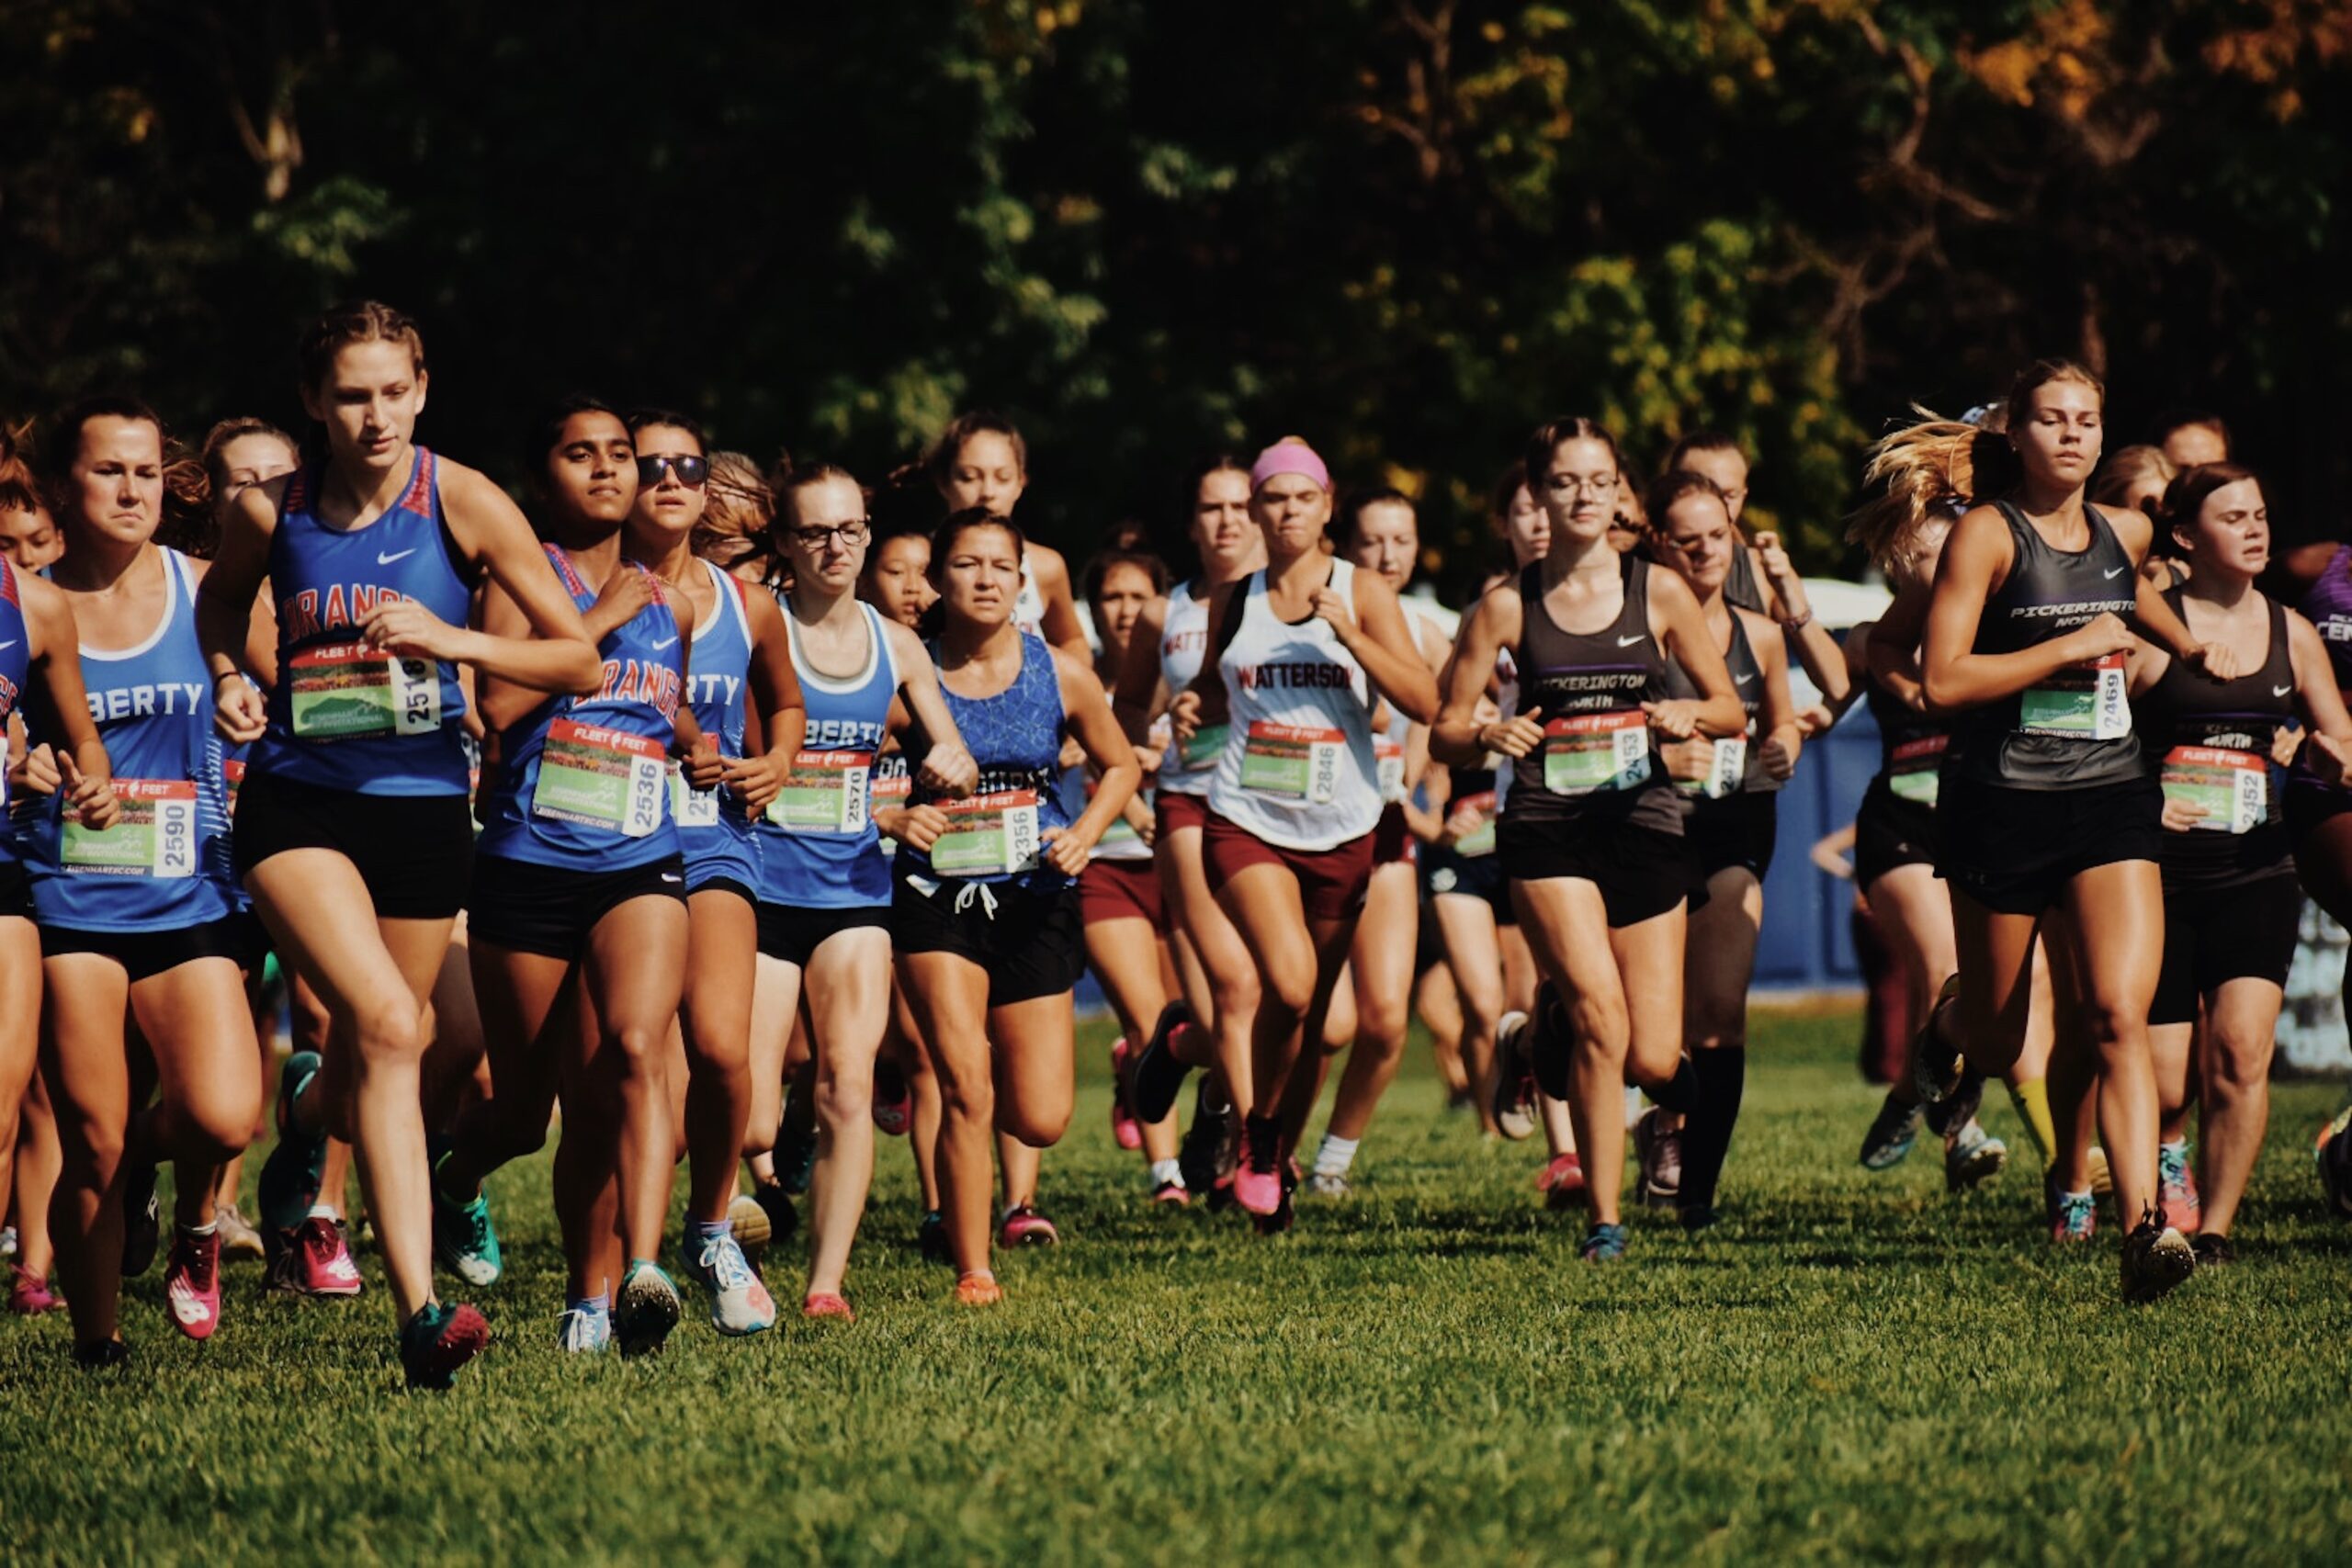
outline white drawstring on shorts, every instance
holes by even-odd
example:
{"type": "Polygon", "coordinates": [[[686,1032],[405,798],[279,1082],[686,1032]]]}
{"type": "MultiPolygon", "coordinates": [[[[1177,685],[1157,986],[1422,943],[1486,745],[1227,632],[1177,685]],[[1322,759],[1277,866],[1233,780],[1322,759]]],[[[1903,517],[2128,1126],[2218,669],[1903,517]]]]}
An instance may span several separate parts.
{"type": "Polygon", "coordinates": [[[954,912],[960,915],[966,912],[977,895],[981,902],[986,917],[992,920],[999,907],[989,884],[967,881],[959,891],[953,906],[954,912]]]}

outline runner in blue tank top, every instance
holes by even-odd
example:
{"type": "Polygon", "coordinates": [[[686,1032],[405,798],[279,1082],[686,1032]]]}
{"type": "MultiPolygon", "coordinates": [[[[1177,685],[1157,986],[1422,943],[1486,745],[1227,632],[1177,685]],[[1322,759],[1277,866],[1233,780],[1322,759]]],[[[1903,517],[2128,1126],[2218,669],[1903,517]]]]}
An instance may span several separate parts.
{"type": "MultiPolygon", "coordinates": [[[[490,1171],[540,1146],[556,1100],[565,1108],[555,1201],[568,1243],[569,1284],[558,1340],[568,1350],[600,1351],[616,1337],[626,1353],[657,1349],[677,1320],[680,1301],[657,1258],[675,1152],[662,1062],[681,998],[687,928],[683,866],[668,782],[669,761],[701,739],[690,712],[679,711],[692,640],[655,576],[622,558],[622,529],[639,489],[635,454],[626,424],[607,404],[574,398],[542,423],[536,479],[545,506],[543,570],[579,609],[602,660],[595,691],[556,697],[492,676],[481,682],[481,701],[497,760],[468,907],[472,968],[496,1093],[465,1113],[432,1170],[437,1248],[454,1263],[494,1252],[480,1187],[490,1171]],[[618,1227],[595,1213],[602,1192],[618,1179],[618,1227]],[[594,1030],[557,1001],[576,984],[594,1030]]],[[[515,635],[526,618],[516,600],[493,584],[481,609],[485,631],[515,635]]]]}
{"type": "Polygon", "coordinates": [[[488,1325],[474,1309],[438,1303],[432,1283],[432,1216],[419,1081],[424,1010],[465,896],[472,838],[458,706],[444,666],[468,662],[481,675],[542,692],[592,693],[603,678],[594,645],[517,508],[487,477],[413,445],[428,384],[421,336],[410,318],[374,301],[335,309],[306,333],[300,355],[304,407],[322,427],[324,460],[240,496],[199,595],[198,619],[222,736],[262,744],[240,793],[234,861],[282,958],[330,1009],[328,1058],[298,1053],[280,1079],[277,1143],[262,1172],[262,1226],[285,1235],[311,1217],[329,1128],[352,1137],[401,1326],[400,1351],[409,1386],[440,1388],[488,1342],[488,1325]],[[277,613],[280,705],[273,710],[243,678],[255,599],[266,579],[277,613]],[[468,626],[469,594],[492,582],[520,612],[496,633],[468,626]]]}
{"type": "MultiPolygon", "coordinates": [[[[969,790],[977,773],[949,716],[933,665],[915,635],[855,597],[870,536],[865,492],[845,470],[818,464],[797,468],[781,483],[777,530],[781,557],[795,583],[782,614],[807,708],[807,729],[782,791],[762,818],[763,873],[758,918],[763,976],[763,1017],[804,1017],[808,1021],[817,1140],[808,1224],[809,1266],[803,1315],[847,1317],[844,1270],[871,1182],[874,1154],[873,1077],[889,1009],[889,870],[877,854],[872,783],[895,703],[937,737],[919,769],[924,786],[950,795],[969,790]]],[[[786,1043],[779,1037],[756,1057],[777,1065],[786,1043]]]]}
{"type": "Polygon", "coordinates": [[[1091,670],[1012,625],[1023,540],[1011,522],[974,509],[952,514],[934,535],[931,575],[941,593],[932,646],[952,719],[978,767],[978,785],[968,798],[945,799],[933,782],[919,777],[911,805],[878,825],[897,840],[892,919],[899,980],[941,1081],[945,1107],[938,1150],[946,1234],[958,1275],[956,1301],[978,1306],[1001,1299],[989,1263],[989,1150],[991,1129],[1001,1129],[1033,1150],[1057,1141],[1072,1109],[1073,988],[1081,964],[1074,878],[1137,785],[1141,772],[1091,670]],[[1075,822],[1063,821],[1053,784],[1064,734],[1074,736],[1101,773],[1095,798],[1075,822]]]}
{"type": "MultiPolygon", "coordinates": [[[[177,1163],[175,1224],[164,1294],[174,1324],[191,1338],[209,1337],[220,1322],[219,1243],[211,1200],[220,1165],[244,1145],[261,1093],[258,1055],[242,994],[239,934],[215,847],[228,831],[202,655],[193,626],[194,563],[152,542],[161,517],[162,428],[138,405],[109,401],[74,410],[59,422],[61,516],[69,552],[51,571],[76,615],[88,708],[115,771],[121,819],[101,833],[65,819],[60,802],[34,814],[23,837],[49,983],[50,1085],[65,1150],[59,1239],[78,1343],[112,1339],[120,1274],[143,1272],[156,1250],[155,1167],[166,1158],[177,1163]],[[164,1093],[154,1111],[138,1112],[130,1089],[130,1021],[133,1006],[164,1093]],[[113,1131],[118,1169],[107,1165],[96,1128],[113,1131]]],[[[51,739],[44,721],[28,737],[37,744],[51,739]]]]}
{"type": "MultiPolygon", "coordinates": [[[[52,583],[0,559],[0,724],[25,709],[36,680],[61,730],[57,745],[27,757],[26,784],[34,793],[65,792],[65,807],[85,831],[104,831],[118,820],[109,761],[88,714],[77,653],[77,629],[66,598],[52,583]]],[[[0,1132],[14,1147],[20,1111],[34,1073],[40,1043],[44,966],[28,879],[11,832],[0,832],[0,1132]]],[[[78,1194],[58,1187],[56,1213],[68,1223],[58,1228],[91,1233],[81,1253],[95,1263],[106,1257],[106,1243],[120,1235],[121,1206],[103,1201],[119,1161],[85,1147],[76,1153],[86,1173],[78,1194]]],[[[84,1366],[116,1365],[129,1354],[114,1326],[114,1291],[98,1292],[98,1330],[85,1337],[80,1317],[75,1318],[75,1359],[84,1366]]],[[[40,513],[40,485],[6,434],[0,433],[0,513],[40,513]]],[[[106,455],[100,464],[119,490],[129,480],[133,510],[161,508],[160,457],[144,472],[138,452],[106,455]]],[[[16,1262],[39,1269],[45,1297],[47,1261],[34,1261],[29,1246],[16,1262]]],[[[120,431],[119,419],[101,422],[116,438],[144,430],[120,431]]],[[[0,776],[0,812],[7,806],[7,782],[0,776]]],[[[127,1089],[118,1096],[120,1115],[128,1119],[127,1089]]],[[[101,1263],[97,1271],[111,1277],[114,1268],[101,1263]]]]}
{"type": "Polygon", "coordinates": [[[675,779],[690,926],[680,1058],[673,1055],[669,1070],[684,1083],[684,1139],[692,1175],[680,1256],[684,1271],[708,1291],[712,1325],[723,1334],[748,1334],[774,1324],[774,1303],[732,1233],[729,1214],[752,1100],[750,1066],[760,852],[751,816],[772,800],[800,741],[802,699],[775,600],[764,589],[743,583],[691,551],[708,498],[707,453],[700,427],[682,414],[641,412],[629,417],[640,483],[625,537],[628,553],[656,573],[692,629],[693,656],[687,683],[694,716],[707,742],[675,779]]]}

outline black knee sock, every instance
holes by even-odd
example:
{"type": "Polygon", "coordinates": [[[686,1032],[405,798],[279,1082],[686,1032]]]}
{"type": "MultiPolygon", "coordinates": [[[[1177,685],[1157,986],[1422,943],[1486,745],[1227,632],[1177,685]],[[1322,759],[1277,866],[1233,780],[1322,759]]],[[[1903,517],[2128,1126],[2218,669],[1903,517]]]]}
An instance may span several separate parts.
{"type": "Polygon", "coordinates": [[[1685,1125],[1679,1207],[1687,1209],[1712,1207],[1743,1099],[1747,1051],[1742,1046],[1700,1051],[1685,1064],[1695,1071],[1697,1092],[1685,1125]]]}
{"type": "Polygon", "coordinates": [[[1700,1081],[1690,1055],[1685,1055],[1679,1061],[1673,1075],[1665,1084],[1642,1086],[1651,1100],[1663,1111],[1687,1115],[1696,1111],[1700,1103],[1700,1081]]]}

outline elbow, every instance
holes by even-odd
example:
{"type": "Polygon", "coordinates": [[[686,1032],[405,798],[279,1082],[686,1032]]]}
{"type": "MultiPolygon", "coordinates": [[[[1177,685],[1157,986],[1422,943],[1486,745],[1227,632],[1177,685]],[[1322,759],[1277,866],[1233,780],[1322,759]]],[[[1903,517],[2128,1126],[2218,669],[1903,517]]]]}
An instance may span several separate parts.
{"type": "Polygon", "coordinates": [[[573,652],[563,667],[559,689],[571,695],[588,696],[595,694],[602,687],[602,661],[594,647],[583,641],[575,644],[573,652]]]}

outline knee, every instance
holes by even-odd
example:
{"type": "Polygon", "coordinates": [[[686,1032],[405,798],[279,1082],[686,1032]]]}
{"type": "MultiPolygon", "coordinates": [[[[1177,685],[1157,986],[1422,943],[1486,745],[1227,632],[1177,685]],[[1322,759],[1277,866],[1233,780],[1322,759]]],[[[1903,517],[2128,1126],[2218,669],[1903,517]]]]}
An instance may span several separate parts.
{"type": "Polygon", "coordinates": [[[748,1069],[750,1051],[748,1038],[740,1032],[716,1029],[695,1028],[689,1032],[686,1040],[689,1068],[695,1077],[705,1077],[714,1075],[729,1078],[744,1074],[748,1069]]]}
{"type": "Polygon", "coordinates": [[[1258,1009],[1260,1014],[1287,1027],[1295,1027],[1312,1005],[1316,976],[1311,965],[1279,965],[1263,976],[1258,1009]]]}
{"type": "Polygon", "coordinates": [[[1261,990],[1259,976],[1254,966],[1246,958],[1223,974],[1213,969],[1208,975],[1212,999],[1219,1016],[1248,1017],[1258,1006],[1261,990]]]}
{"type": "Polygon", "coordinates": [[[126,1145],[127,1127],[60,1113],[58,1120],[62,1151],[69,1167],[106,1180],[121,1163],[126,1145]]]}
{"type": "Polygon", "coordinates": [[[2209,1036],[2208,1080],[2216,1094],[2237,1100],[2267,1085],[2274,1043],[2270,1036],[2252,1036],[2237,1031],[2214,1030],[2209,1036]]]}
{"type": "Polygon", "coordinates": [[[624,1081],[639,1085],[662,1080],[665,1063],[666,1030],[634,1024],[619,1028],[609,1043],[616,1070],[624,1081]]]}
{"type": "MultiPolygon", "coordinates": [[[[2120,1051],[2134,1050],[2144,1055],[2146,1007],[2144,1003],[2135,1008],[2103,998],[2089,1000],[2079,1010],[2078,1021],[2086,1037],[2097,1046],[2103,1056],[2112,1056],[2120,1051]]],[[[2018,1043],[2022,1046],[2022,1031],[2018,1043]]]]}
{"type": "Polygon", "coordinates": [[[1569,1021],[1579,1046],[1608,1059],[1623,1059],[1630,1044],[1630,1019],[1623,1002],[1617,998],[1581,996],[1568,1009],[1569,1021]]]}
{"type": "Polygon", "coordinates": [[[1409,1021],[1407,1010],[1400,998],[1393,1003],[1385,1000],[1375,1007],[1359,1010],[1358,1048],[1372,1047],[1384,1056],[1401,1055],[1409,1021]]]}
{"type": "Polygon", "coordinates": [[[356,1047],[362,1061],[371,1066],[416,1058],[422,1047],[421,1013],[413,999],[404,995],[390,995],[363,1007],[354,1021],[356,1047]]]}
{"type": "Polygon", "coordinates": [[[181,1156],[205,1163],[222,1163],[237,1156],[245,1148],[252,1125],[243,1107],[217,1099],[200,1100],[184,1109],[181,1156]]]}
{"type": "Polygon", "coordinates": [[[1071,1113],[1071,1107],[1065,1102],[1057,1107],[1024,1107],[1008,1104],[997,1122],[998,1129],[1029,1147],[1041,1150],[1057,1144],[1066,1131],[1071,1113]]]}
{"type": "Polygon", "coordinates": [[[870,1114],[873,1097],[873,1078],[871,1063],[820,1070],[816,1087],[816,1111],[820,1122],[840,1127],[870,1114]]]}

